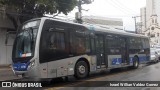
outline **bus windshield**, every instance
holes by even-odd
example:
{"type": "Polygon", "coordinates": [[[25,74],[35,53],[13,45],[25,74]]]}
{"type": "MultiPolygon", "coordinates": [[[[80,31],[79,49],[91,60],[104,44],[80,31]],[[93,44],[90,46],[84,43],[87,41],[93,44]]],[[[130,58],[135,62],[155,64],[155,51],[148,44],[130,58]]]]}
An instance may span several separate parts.
{"type": "Polygon", "coordinates": [[[14,45],[13,50],[12,58],[14,59],[17,58],[21,58],[32,57],[34,54],[35,43],[38,30],[39,24],[40,24],[40,20],[34,20],[36,21],[31,21],[23,24],[19,29],[16,37],[14,45]]]}

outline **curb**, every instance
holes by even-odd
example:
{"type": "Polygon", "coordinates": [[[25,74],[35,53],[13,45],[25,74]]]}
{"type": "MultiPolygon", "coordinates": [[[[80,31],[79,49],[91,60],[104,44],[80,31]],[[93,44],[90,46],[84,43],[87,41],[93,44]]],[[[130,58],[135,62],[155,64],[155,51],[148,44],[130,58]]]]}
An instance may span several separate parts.
{"type": "Polygon", "coordinates": [[[0,65],[0,68],[11,68],[12,65],[10,64],[8,65],[0,65]]]}

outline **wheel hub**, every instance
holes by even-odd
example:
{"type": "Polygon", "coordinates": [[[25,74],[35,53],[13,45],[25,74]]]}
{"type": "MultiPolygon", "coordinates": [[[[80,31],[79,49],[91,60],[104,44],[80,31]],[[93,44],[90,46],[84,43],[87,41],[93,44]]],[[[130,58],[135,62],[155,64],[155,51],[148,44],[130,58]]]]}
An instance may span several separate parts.
{"type": "Polygon", "coordinates": [[[138,66],[138,62],[136,60],[135,62],[135,66],[137,67],[138,66]]]}
{"type": "Polygon", "coordinates": [[[80,73],[83,74],[85,73],[85,66],[81,65],[82,66],[78,66],[80,67],[78,68],[80,73]]]}

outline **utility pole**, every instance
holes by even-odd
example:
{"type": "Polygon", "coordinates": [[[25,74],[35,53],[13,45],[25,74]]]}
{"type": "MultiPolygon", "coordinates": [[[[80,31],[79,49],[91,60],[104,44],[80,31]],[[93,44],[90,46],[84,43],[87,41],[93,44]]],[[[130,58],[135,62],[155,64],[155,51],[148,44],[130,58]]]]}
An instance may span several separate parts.
{"type": "Polygon", "coordinates": [[[78,0],[78,6],[77,4],[78,8],[78,12],[77,12],[75,17],[77,22],[78,23],[82,24],[83,23],[82,16],[82,9],[83,11],[82,6],[84,4],[90,4],[95,0],[78,0]]]}
{"type": "Polygon", "coordinates": [[[136,22],[137,23],[136,19],[137,21],[137,17],[141,17],[139,16],[134,16],[135,17],[131,17],[134,18],[135,24],[135,33],[138,34],[137,26],[136,22]]]}
{"type": "Polygon", "coordinates": [[[78,10],[79,12],[77,14],[77,22],[81,24],[82,24],[82,0],[79,0],[78,3],[78,10]]]}
{"type": "Polygon", "coordinates": [[[136,17],[131,17],[134,18],[135,24],[135,33],[137,34],[138,33],[137,30],[136,19],[136,17]]]}
{"type": "Polygon", "coordinates": [[[82,3],[82,0],[79,0],[78,3],[78,10],[81,14],[82,10],[82,5],[81,7],[82,3]]]}

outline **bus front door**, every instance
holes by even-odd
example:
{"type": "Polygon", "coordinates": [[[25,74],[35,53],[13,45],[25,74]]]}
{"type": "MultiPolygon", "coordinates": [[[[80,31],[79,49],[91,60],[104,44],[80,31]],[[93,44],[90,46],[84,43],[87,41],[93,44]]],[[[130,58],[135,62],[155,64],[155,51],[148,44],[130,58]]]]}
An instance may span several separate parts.
{"type": "Polygon", "coordinates": [[[96,38],[96,49],[97,63],[97,68],[100,68],[105,65],[105,61],[104,48],[104,37],[101,35],[97,35],[96,38]]]}

